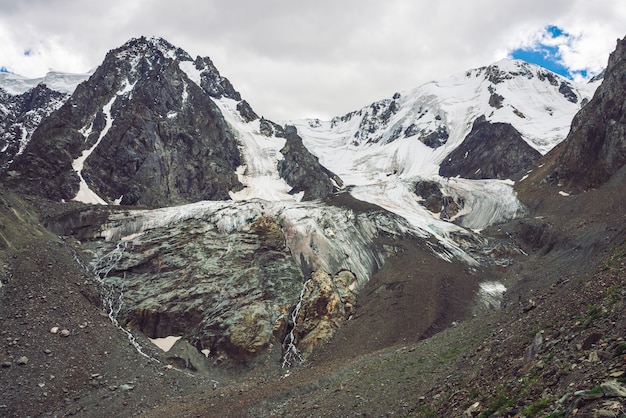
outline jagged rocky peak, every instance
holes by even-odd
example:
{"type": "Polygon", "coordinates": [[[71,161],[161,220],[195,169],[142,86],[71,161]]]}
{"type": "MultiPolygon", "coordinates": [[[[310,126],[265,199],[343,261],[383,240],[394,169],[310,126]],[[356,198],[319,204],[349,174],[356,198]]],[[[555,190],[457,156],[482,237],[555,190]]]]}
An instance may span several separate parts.
{"type": "Polygon", "coordinates": [[[236,138],[210,95],[218,93],[238,97],[229,83],[220,77],[208,59],[192,59],[188,54],[159,38],[137,38],[108,53],[103,62],[88,80],[78,86],[69,100],[58,110],[40,124],[28,145],[23,157],[13,163],[12,168],[16,175],[10,180],[20,190],[58,200],[77,199],[94,203],[119,203],[132,205],[161,206],[210,199],[228,199],[230,191],[242,188],[235,173],[242,162],[236,138]],[[213,85],[218,80],[221,90],[213,85]]]}
{"type": "MultiPolygon", "coordinates": [[[[410,114],[406,115],[406,100],[401,93],[396,92],[392,97],[380,100],[359,110],[348,113],[340,117],[336,117],[331,120],[331,129],[343,124],[353,123],[355,127],[351,142],[356,146],[362,144],[386,144],[401,138],[415,138],[431,148],[437,148],[446,143],[449,137],[449,133],[446,123],[446,115],[433,103],[428,103],[411,110],[410,114]]],[[[315,120],[310,127],[315,128],[315,120]]]]}
{"type": "Polygon", "coordinates": [[[197,84],[213,98],[227,97],[237,101],[241,100],[241,96],[234,88],[228,79],[221,75],[209,57],[198,56],[194,59],[187,52],[163,39],[158,37],[141,37],[132,39],[120,47],[110,51],[105,59],[105,63],[109,60],[117,64],[121,71],[127,73],[131,83],[139,76],[161,71],[163,66],[177,65],[186,73],[189,78],[197,84]]]}
{"type": "Polygon", "coordinates": [[[571,191],[595,188],[610,180],[622,184],[626,181],[626,170],[624,166],[626,161],[626,79],[623,75],[626,71],[626,38],[618,40],[616,49],[610,56],[603,80],[592,99],[573,119],[570,132],[566,140],[545,157],[548,163],[541,173],[548,171],[544,180],[551,184],[569,187],[571,191]]]}
{"type": "Polygon", "coordinates": [[[285,145],[280,151],[284,158],[278,162],[278,172],[292,187],[289,193],[293,194],[304,192],[303,200],[312,200],[324,198],[336,192],[343,186],[343,182],[338,176],[321,165],[318,158],[312,154],[304,145],[302,139],[298,134],[296,127],[288,125],[278,134],[286,139],[285,145]]]}

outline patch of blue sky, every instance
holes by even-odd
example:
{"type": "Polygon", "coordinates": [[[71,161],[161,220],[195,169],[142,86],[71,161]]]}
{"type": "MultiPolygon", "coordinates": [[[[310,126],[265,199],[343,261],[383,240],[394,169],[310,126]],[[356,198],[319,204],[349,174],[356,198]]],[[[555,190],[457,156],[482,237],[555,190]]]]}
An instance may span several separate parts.
{"type": "Polygon", "coordinates": [[[577,76],[584,78],[588,76],[586,69],[578,70],[572,70],[563,62],[561,48],[571,46],[576,37],[555,25],[549,25],[543,29],[543,31],[531,45],[518,48],[509,53],[510,57],[539,65],[551,71],[571,79],[577,76]]]}

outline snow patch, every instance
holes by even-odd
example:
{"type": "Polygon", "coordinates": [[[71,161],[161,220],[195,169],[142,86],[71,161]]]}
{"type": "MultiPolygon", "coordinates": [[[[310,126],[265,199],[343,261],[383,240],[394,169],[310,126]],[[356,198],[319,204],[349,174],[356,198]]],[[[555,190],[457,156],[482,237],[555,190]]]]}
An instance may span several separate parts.
{"type": "Polygon", "coordinates": [[[480,306],[485,309],[499,309],[501,305],[504,295],[507,289],[502,283],[495,281],[488,281],[479,284],[479,289],[477,295],[477,299],[480,306]]]}
{"type": "Polygon", "coordinates": [[[201,71],[196,68],[194,62],[190,61],[183,61],[179,63],[179,68],[187,75],[189,79],[200,87],[201,87],[201,71]]]}
{"type": "Polygon", "coordinates": [[[167,337],[150,339],[151,342],[165,352],[169,351],[172,347],[178,340],[182,338],[182,336],[169,336],[167,337]]]}

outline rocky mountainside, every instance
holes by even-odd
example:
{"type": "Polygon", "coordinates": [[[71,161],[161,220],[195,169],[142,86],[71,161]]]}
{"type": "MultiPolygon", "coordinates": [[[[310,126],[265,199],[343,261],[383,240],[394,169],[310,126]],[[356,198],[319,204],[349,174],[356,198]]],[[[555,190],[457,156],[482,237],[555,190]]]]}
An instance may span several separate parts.
{"type": "MultiPolygon", "coordinates": [[[[329,121],[291,121],[283,126],[258,116],[208,58],[194,58],[160,38],[138,38],[110,52],[100,67],[39,124],[22,151],[2,174],[0,202],[0,317],[5,318],[0,356],[0,407],[4,415],[163,416],[334,416],[351,414],[437,416],[560,416],[620,412],[626,396],[623,374],[624,238],[620,111],[624,66],[622,40],[609,61],[605,81],[581,86],[533,65],[508,60],[425,85],[329,121]],[[555,169],[564,174],[564,150],[594,143],[599,126],[611,126],[595,148],[603,150],[592,164],[612,168],[582,193],[574,193],[574,175],[553,180],[555,169]],[[610,115],[605,124],[585,115],[610,115]]],[[[7,92],[3,100],[15,100],[20,95],[7,92]]]]}
{"type": "Polygon", "coordinates": [[[624,176],[623,168],[626,161],[626,144],[624,128],[626,122],[624,102],[622,94],[626,87],[626,82],[623,71],[626,42],[620,41],[609,59],[609,64],[604,74],[604,81],[593,96],[593,106],[589,106],[579,112],[572,122],[572,127],[567,139],[552,155],[547,166],[540,171],[548,174],[546,179],[549,183],[562,185],[571,190],[585,190],[598,187],[614,176],[620,177],[616,181],[620,184],[624,176]]]}
{"type": "MultiPolygon", "coordinates": [[[[232,120],[226,121],[223,112],[230,112],[238,125],[258,123],[258,117],[226,78],[222,77],[209,59],[198,57],[194,60],[185,52],[158,38],[132,40],[107,54],[104,61],[85,82],[80,84],[61,108],[42,121],[24,149],[24,156],[18,156],[10,168],[12,186],[26,193],[39,194],[54,200],[77,200],[92,203],[116,203],[156,207],[205,200],[225,200],[244,187],[235,172],[247,162],[241,152],[238,135],[232,120]]],[[[329,173],[318,180],[326,183],[326,193],[333,191],[329,173]]],[[[308,160],[313,166],[306,166],[313,172],[321,170],[316,160],[308,160]]],[[[276,143],[285,142],[274,135],[276,143]]],[[[314,197],[321,197],[318,190],[314,197]]]]}
{"type": "Polygon", "coordinates": [[[446,177],[454,177],[458,176],[470,179],[485,179],[494,178],[501,179],[512,178],[516,174],[531,168],[540,158],[541,154],[525,142],[520,134],[512,125],[505,123],[489,123],[485,117],[481,116],[474,121],[471,131],[460,146],[450,153],[440,166],[439,175],[446,177]]]}
{"type": "Polygon", "coordinates": [[[17,154],[21,154],[30,140],[32,134],[44,118],[57,109],[67,100],[78,84],[86,79],[89,75],[49,72],[45,77],[37,79],[27,79],[10,73],[0,73],[0,151],[0,170],[5,170],[17,154]]]}
{"type": "Polygon", "coordinates": [[[43,119],[53,111],[59,108],[66,99],[68,95],[51,90],[47,86],[40,84],[26,92],[16,95],[12,95],[0,88],[0,132],[0,167],[6,169],[16,156],[22,153],[28,143],[33,132],[43,119]]]}

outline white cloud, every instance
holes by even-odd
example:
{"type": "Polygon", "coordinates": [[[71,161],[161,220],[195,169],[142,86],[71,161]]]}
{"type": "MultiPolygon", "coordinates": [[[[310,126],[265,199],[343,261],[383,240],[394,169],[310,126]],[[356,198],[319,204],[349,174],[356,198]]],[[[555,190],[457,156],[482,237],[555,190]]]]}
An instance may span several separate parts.
{"type": "Polygon", "coordinates": [[[84,72],[100,63],[107,51],[136,36],[161,36],[193,55],[210,56],[222,74],[228,78],[257,112],[271,119],[293,118],[311,116],[330,117],[356,109],[378,99],[445,75],[488,64],[506,56],[509,51],[533,40],[545,26],[555,25],[576,36],[576,41],[563,46],[562,58],[569,68],[602,68],[621,33],[626,16],[626,3],[613,0],[569,0],[510,2],[491,0],[440,0],[436,2],[421,0],[318,0],[314,2],[234,0],[219,1],[112,0],[102,3],[73,0],[24,0],[0,5],[0,65],[27,76],[41,76],[49,69],[84,72]],[[27,48],[34,52],[27,58],[23,53],[27,48]]]}

